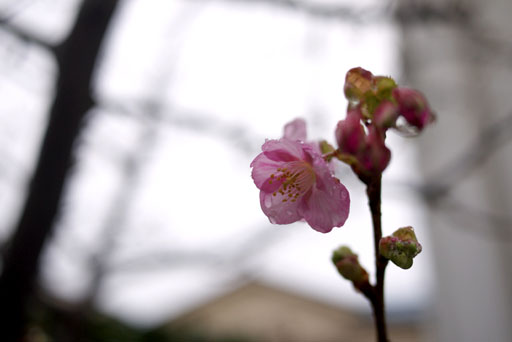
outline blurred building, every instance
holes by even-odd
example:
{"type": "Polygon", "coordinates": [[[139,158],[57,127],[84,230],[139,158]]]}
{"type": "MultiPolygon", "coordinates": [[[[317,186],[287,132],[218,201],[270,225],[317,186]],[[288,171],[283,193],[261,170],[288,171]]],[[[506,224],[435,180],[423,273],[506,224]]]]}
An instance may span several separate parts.
{"type": "MultiPolygon", "coordinates": [[[[174,332],[182,329],[195,331],[214,340],[227,337],[244,339],[250,341],[374,341],[375,335],[372,317],[360,314],[351,310],[333,306],[293,293],[258,282],[252,282],[242,286],[195,309],[173,320],[167,324],[167,328],[174,332]]],[[[389,324],[390,336],[393,341],[404,341],[412,342],[421,340],[421,331],[416,323],[408,322],[389,324]]]]}

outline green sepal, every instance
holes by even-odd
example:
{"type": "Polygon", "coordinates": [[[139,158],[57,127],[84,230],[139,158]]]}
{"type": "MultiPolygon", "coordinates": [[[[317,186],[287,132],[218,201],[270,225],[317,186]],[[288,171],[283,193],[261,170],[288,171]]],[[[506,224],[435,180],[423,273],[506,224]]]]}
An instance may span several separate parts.
{"type": "Polygon", "coordinates": [[[407,269],[411,267],[413,263],[413,258],[421,252],[422,248],[421,244],[417,240],[416,236],[412,227],[403,227],[394,232],[393,235],[382,238],[379,243],[379,254],[393,262],[394,264],[403,269],[407,269]]]}
{"type": "Polygon", "coordinates": [[[396,82],[391,77],[381,76],[376,76],[378,77],[374,77],[376,92],[377,97],[381,100],[388,99],[388,100],[392,99],[392,92],[397,86],[396,82]]]}

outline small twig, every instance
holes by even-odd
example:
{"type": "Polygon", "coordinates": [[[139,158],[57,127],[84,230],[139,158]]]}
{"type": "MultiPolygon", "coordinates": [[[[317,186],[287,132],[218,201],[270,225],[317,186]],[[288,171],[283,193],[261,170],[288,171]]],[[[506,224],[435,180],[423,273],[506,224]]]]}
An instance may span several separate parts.
{"type": "Polygon", "coordinates": [[[419,25],[432,22],[439,23],[444,23],[464,25],[468,22],[470,15],[469,9],[458,2],[453,2],[447,3],[442,6],[425,1],[420,3],[416,2],[404,2],[399,5],[394,12],[394,19],[401,25],[419,25]]]}
{"type": "Polygon", "coordinates": [[[0,14],[0,23],[10,21],[20,14],[25,10],[31,6],[34,5],[35,1],[33,0],[27,0],[25,1],[21,0],[15,1],[17,2],[11,1],[11,2],[16,4],[13,6],[5,6],[1,9],[0,14]]]}
{"type": "MultiPolygon", "coordinates": [[[[222,0],[226,2],[243,3],[248,5],[259,4],[264,4],[286,10],[295,11],[306,14],[312,18],[337,20],[347,22],[355,23],[374,24],[392,20],[406,20],[418,22],[459,22],[467,13],[462,6],[455,4],[447,4],[443,6],[426,3],[416,4],[412,6],[406,6],[398,12],[396,12],[392,3],[388,3],[378,6],[373,5],[362,7],[333,3],[320,3],[302,0],[222,0]]],[[[204,0],[195,0],[198,1],[206,1],[204,0]]]]}
{"type": "Polygon", "coordinates": [[[45,49],[49,51],[55,52],[56,46],[31,34],[27,32],[21,28],[9,22],[5,21],[0,21],[0,29],[14,36],[19,39],[19,40],[28,44],[34,44],[45,49]]]}
{"type": "Polygon", "coordinates": [[[455,185],[459,184],[462,179],[466,177],[475,169],[482,164],[499,148],[512,138],[512,112],[509,115],[487,127],[475,140],[467,149],[467,150],[443,168],[434,173],[431,177],[432,181],[428,181],[418,189],[427,201],[436,201],[446,196],[455,185]]]}
{"type": "Polygon", "coordinates": [[[447,197],[436,203],[437,207],[450,218],[455,221],[459,221],[462,225],[455,225],[451,227],[463,228],[463,232],[477,234],[482,237],[489,238],[506,243],[512,241],[512,217],[498,214],[492,213],[480,208],[468,205],[452,197],[447,197]]]}
{"type": "MultiPolygon", "coordinates": [[[[257,135],[249,128],[244,125],[236,124],[227,121],[219,120],[219,118],[209,113],[191,109],[187,109],[176,107],[171,104],[167,104],[163,109],[167,114],[163,116],[160,123],[171,126],[191,130],[200,133],[228,140],[231,146],[248,155],[255,154],[264,138],[257,135]]],[[[136,120],[144,118],[143,113],[144,113],[143,106],[145,100],[135,101],[126,106],[126,101],[116,100],[105,100],[98,104],[110,114],[117,115],[126,115],[136,120]]]]}
{"type": "Polygon", "coordinates": [[[23,29],[12,23],[12,20],[22,12],[25,8],[29,7],[34,4],[34,0],[29,0],[24,2],[19,0],[16,4],[17,7],[11,5],[11,8],[5,7],[0,10],[0,28],[9,33],[15,36],[19,39],[27,43],[33,43],[45,47],[51,51],[54,47],[47,42],[39,39],[31,34],[27,33],[23,29]]]}

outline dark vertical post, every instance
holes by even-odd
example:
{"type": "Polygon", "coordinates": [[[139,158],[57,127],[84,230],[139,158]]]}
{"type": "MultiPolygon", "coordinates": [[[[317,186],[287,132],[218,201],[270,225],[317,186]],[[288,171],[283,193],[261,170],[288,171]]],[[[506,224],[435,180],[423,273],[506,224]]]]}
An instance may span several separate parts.
{"type": "Polygon", "coordinates": [[[108,24],[119,0],[84,0],[79,11],[75,24],[69,36],[56,50],[56,58],[59,70],[54,101],[52,105],[47,128],[29,190],[21,215],[5,257],[0,282],[0,320],[2,341],[19,341],[23,333],[27,307],[38,271],[39,259],[45,242],[52,231],[64,186],[66,176],[73,162],[72,150],[84,117],[93,104],[91,96],[91,80],[101,43],[105,34],[108,24]]]}

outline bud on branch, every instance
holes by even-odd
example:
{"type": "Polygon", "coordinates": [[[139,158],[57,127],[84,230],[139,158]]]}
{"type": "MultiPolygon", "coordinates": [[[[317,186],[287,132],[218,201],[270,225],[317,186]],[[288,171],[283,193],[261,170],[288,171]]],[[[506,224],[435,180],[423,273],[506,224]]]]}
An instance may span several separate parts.
{"type": "Polygon", "coordinates": [[[345,279],[352,281],[354,285],[357,289],[361,289],[361,287],[368,283],[368,273],[359,263],[357,254],[353,253],[349,247],[345,246],[341,246],[341,247],[334,251],[332,256],[332,260],[338,271],[345,279]]]}
{"type": "Polygon", "coordinates": [[[381,239],[379,245],[379,251],[382,256],[390,260],[400,268],[407,269],[411,267],[413,263],[413,258],[421,252],[422,248],[421,244],[417,240],[414,231],[412,227],[403,227],[394,232],[391,236],[388,236],[381,239]]]}

